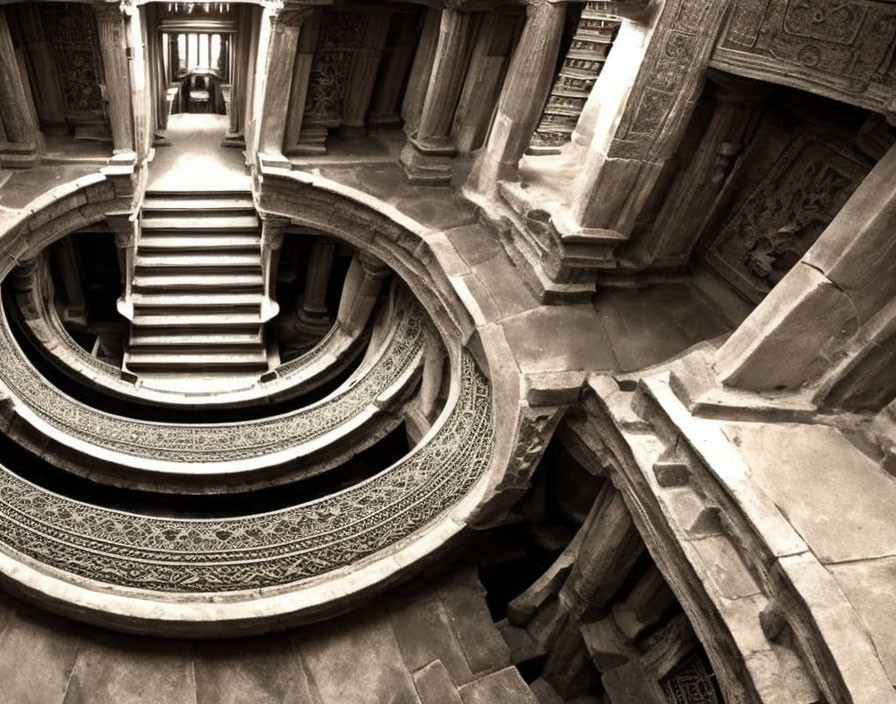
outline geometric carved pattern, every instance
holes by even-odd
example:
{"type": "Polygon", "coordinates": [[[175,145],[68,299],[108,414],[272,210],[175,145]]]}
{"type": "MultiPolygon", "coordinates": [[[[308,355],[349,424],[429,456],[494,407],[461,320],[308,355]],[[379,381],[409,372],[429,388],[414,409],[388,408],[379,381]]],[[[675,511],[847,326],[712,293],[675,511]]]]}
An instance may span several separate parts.
{"type": "Polygon", "coordinates": [[[553,86],[539,125],[531,140],[529,151],[534,154],[544,154],[559,153],[561,147],[569,140],[591,91],[605,63],[620,21],[607,13],[612,2],[586,2],[579,20],[569,49],[553,86]]]}
{"type": "Polygon", "coordinates": [[[94,117],[103,115],[103,103],[99,85],[104,82],[103,66],[100,54],[95,21],[91,5],[81,3],[54,3],[39,3],[41,18],[52,48],[65,102],[65,112],[68,117],[94,117]]]}
{"type": "Polygon", "coordinates": [[[849,145],[828,134],[810,130],[803,133],[785,150],[769,172],[727,222],[707,251],[707,260],[746,297],[758,303],[812,245],[869,171],[872,165],[864,156],[849,145]]]}
{"type": "Polygon", "coordinates": [[[704,656],[694,651],[680,663],[671,673],[661,680],[660,685],[669,704],[719,704],[722,700],[718,694],[714,674],[704,656]]]}
{"type": "Polygon", "coordinates": [[[824,94],[834,93],[838,98],[878,110],[895,108],[891,103],[896,85],[896,9],[891,2],[868,0],[736,0],[730,24],[714,55],[714,64],[730,66],[735,72],[741,66],[768,80],[779,81],[824,94]]]}
{"type": "Polygon", "coordinates": [[[314,502],[264,514],[212,520],[171,519],[127,513],[71,500],[30,483],[0,466],[0,548],[75,575],[108,584],[164,592],[224,592],[253,590],[297,582],[353,563],[398,542],[422,528],[458,502],[485,472],[492,456],[493,428],[489,386],[470,356],[463,351],[460,368],[459,397],[435,435],[389,469],[347,489],[314,502]]]}
{"type": "Polygon", "coordinates": [[[303,122],[308,126],[336,127],[341,123],[345,95],[349,73],[360,46],[365,14],[338,10],[325,10],[322,17],[319,39],[311,67],[303,122]]]}
{"type": "Polygon", "coordinates": [[[209,463],[250,459],[288,450],[333,430],[361,414],[381,393],[399,380],[421,355],[424,342],[424,317],[418,304],[409,296],[401,296],[397,318],[393,324],[388,343],[376,363],[350,386],[324,402],[272,418],[243,422],[238,433],[230,425],[183,424],[161,424],[107,414],[63,395],[34,370],[10,335],[5,319],[0,326],[0,379],[11,393],[44,421],[67,435],[89,443],[96,447],[138,457],[150,457],[160,461],[209,463]]]}

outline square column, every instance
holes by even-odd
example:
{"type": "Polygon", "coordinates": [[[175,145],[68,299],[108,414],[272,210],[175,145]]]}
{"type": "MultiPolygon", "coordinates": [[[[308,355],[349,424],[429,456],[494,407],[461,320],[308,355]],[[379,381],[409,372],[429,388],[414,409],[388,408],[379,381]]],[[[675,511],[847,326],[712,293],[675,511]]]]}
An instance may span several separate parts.
{"type": "Polygon", "coordinates": [[[347,88],[343,105],[343,116],[340,131],[344,136],[365,135],[365,119],[371,100],[392,17],[392,9],[384,8],[366,13],[361,46],[355,57],[347,83],[347,88]]]}
{"type": "Polygon", "coordinates": [[[28,101],[28,95],[21,74],[5,13],[0,7],[0,124],[2,128],[0,132],[0,162],[3,166],[18,167],[28,166],[36,160],[41,144],[41,137],[34,113],[28,101]]]}
{"type": "Polygon", "coordinates": [[[130,53],[128,48],[125,18],[118,4],[105,3],[94,6],[105,77],[105,96],[107,100],[113,141],[113,153],[118,154],[134,153],[135,149],[134,126],[134,118],[131,99],[132,88],[129,64],[130,53]]]}
{"type": "Polygon", "coordinates": [[[438,40],[422,110],[416,130],[411,133],[399,159],[411,182],[433,184],[450,183],[452,172],[451,158],[458,152],[451,137],[454,114],[462,87],[467,64],[471,22],[470,15],[451,9],[446,9],[441,12],[438,40]]]}

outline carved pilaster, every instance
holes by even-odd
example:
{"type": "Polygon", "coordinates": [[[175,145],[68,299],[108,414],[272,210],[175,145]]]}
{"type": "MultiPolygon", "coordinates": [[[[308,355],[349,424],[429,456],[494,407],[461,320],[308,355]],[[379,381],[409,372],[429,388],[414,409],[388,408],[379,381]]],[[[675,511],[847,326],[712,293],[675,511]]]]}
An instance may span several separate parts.
{"type": "Polygon", "coordinates": [[[386,53],[382,59],[374,93],[367,118],[368,130],[397,128],[403,123],[400,115],[399,99],[414,56],[421,28],[419,14],[414,11],[400,11],[393,15],[392,25],[385,45],[386,53]]]}
{"type": "Polygon", "coordinates": [[[331,322],[329,318],[326,303],[326,295],[336,249],[335,241],[318,240],[311,246],[307,266],[304,293],[298,302],[297,309],[300,322],[303,326],[312,326],[316,332],[322,332],[329,328],[331,322]]]}
{"type": "Polygon", "coordinates": [[[526,23],[508,71],[488,141],[477,157],[467,183],[470,190],[489,195],[496,194],[498,180],[512,179],[538,120],[549,88],[559,47],[565,15],[565,5],[544,2],[529,6],[526,23]]]}
{"type": "Polygon", "coordinates": [[[365,327],[381,290],[383,280],[389,272],[388,267],[366,253],[358,253],[353,258],[347,273],[337,315],[337,324],[348,334],[353,336],[359,334],[365,327]]]}
{"type": "Polygon", "coordinates": [[[97,21],[98,37],[102,55],[105,80],[104,91],[107,102],[113,140],[113,153],[133,152],[135,148],[134,125],[131,98],[132,88],[128,63],[128,51],[125,21],[125,17],[117,3],[103,3],[93,6],[95,16],[97,21]]]}
{"type": "Polygon", "coordinates": [[[373,12],[366,13],[362,39],[349,76],[343,109],[343,117],[340,131],[348,137],[365,133],[365,119],[370,103],[392,16],[392,9],[384,8],[373,12]]]}
{"type": "Polygon", "coordinates": [[[302,153],[298,146],[302,130],[312,65],[316,48],[318,43],[321,23],[321,8],[315,8],[314,12],[303,22],[296,51],[286,128],[284,153],[288,155],[302,153]]]}
{"type": "Polygon", "coordinates": [[[0,147],[0,162],[5,166],[26,166],[33,162],[40,147],[40,135],[34,114],[28,102],[28,97],[24,86],[5,13],[0,9],[0,121],[3,127],[4,140],[0,147]]]}
{"type": "Polygon", "coordinates": [[[401,163],[412,182],[437,183],[448,183],[451,178],[451,157],[457,152],[451,136],[455,108],[461,90],[467,62],[467,48],[471,26],[471,16],[448,7],[442,11],[439,29],[439,35],[422,110],[417,128],[410,135],[401,155],[401,163]]]}
{"type": "Polygon", "coordinates": [[[598,1],[585,4],[563,64],[555,80],[538,126],[531,140],[528,151],[532,154],[556,154],[570,139],[593,87],[604,66],[620,21],[610,14],[612,2],[598,1]]]}

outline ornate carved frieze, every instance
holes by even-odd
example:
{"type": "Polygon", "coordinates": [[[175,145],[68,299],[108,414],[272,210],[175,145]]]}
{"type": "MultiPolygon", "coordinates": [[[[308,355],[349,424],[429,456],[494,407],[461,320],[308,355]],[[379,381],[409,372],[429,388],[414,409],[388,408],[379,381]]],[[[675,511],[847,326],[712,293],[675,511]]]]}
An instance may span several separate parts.
{"type": "Polygon", "coordinates": [[[319,38],[310,73],[303,124],[308,127],[337,127],[342,120],[343,106],[348,79],[356,53],[360,49],[364,22],[364,13],[333,9],[325,11],[322,18],[319,38]]]}
{"type": "Polygon", "coordinates": [[[314,405],[285,415],[245,423],[237,434],[230,425],[190,424],[161,424],[130,419],[105,413],[77,402],[58,392],[31,367],[14,341],[6,324],[0,325],[0,379],[16,398],[41,419],[68,437],[89,443],[94,447],[136,457],[150,457],[162,462],[228,462],[259,457],[285,451],[332,431],[359,415],[384,391],[400,380],[407,370],[421,358],[424,340],[423,316],[417,304],[405,299],[394,330],[377,363],[344,392],[334,395],[327,403],[314,405]]]}
{"type": "Polygon", "coordinates": [[[100,52],[94,16],[90,5],[81,3],[54,3],[40,3],[41,17],[46,34],[51,44],[64,98],[66,118],[74,121],[103,118],[103,99],[100,86],[104,81],[102,58],[100,52]]]}
{"type": "Polygon", "coordinates": [[[798,87],[867,107],[892,113],[896,108],[893,96],[896,88],[896,8],[893,3],[880,0],[851,0],[840,2],[824,0],[737,0],[729,24],[713,55],[712,64],[724,69],[798,87]]]}
{"type": "Polygon", "coordinates": [[[562,66],[556,78],[539,124],[532,138],[529,149],[529,153],[542,154],[558,153],[561,147],[570,140],[586,101],[605,63],[620,22],[611,12],[613,3],[605,1],[586,2],[562,66]]]}
{"type": "Polygon", "coordinates": [[[126,513],[71,500],[25,481],[6,469],[0,470],[0,549],[74,575],[110,585],[173,593],[231,592],[286,585],[344,567],[406,539],[458,502],[485,472],[492,457],[493,433],[490,388],[468,353],[460,363],[459,396],[450,414],[430,441],[387,470],[372,479],[320,500],[271,513],[216,520],[170,519],[126,513]]]}
{"type": "Polygon", "coordinates": [[[819,131],[810,130],[797,137],[781,155],[766,176],[733,214],[707,250],[707,260],[746,297],[755,302],[759,302],[812,245],[869,171],[872,165],[868,159],[845,141],[819,131]]]}

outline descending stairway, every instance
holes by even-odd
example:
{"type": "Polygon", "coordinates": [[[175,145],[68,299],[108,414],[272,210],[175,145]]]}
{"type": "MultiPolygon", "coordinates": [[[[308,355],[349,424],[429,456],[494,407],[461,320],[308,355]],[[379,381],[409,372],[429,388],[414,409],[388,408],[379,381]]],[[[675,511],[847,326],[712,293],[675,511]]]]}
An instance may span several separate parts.
{"type": "Polygon", "coordinates": [[[137,241],[132,277],[132,321],[124,368],[134,373],[167,374],[206,372],[262,372],[269,368],[263,333],[272,305],[264,296],[259,221],[249,192],[147,192],[143,205],[141,233],[137,241]]]}

